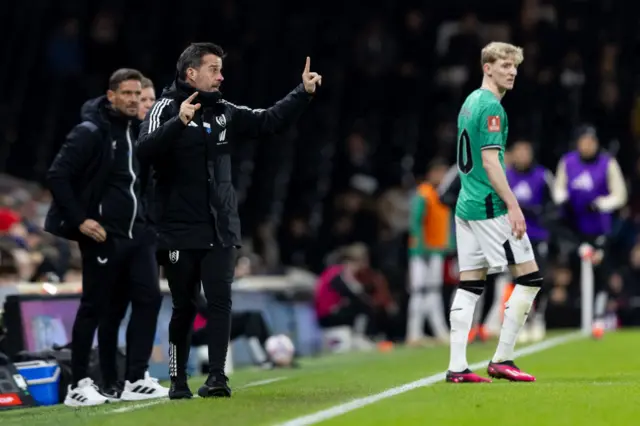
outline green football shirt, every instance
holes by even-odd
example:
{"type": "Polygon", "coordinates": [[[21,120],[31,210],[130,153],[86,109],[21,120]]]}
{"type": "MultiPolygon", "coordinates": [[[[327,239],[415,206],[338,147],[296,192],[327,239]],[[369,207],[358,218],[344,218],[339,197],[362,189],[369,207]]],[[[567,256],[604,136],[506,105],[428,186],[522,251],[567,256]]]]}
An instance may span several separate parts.
{"type": "Polygon", "coordinates": [[[506,113],[498,98],[491,92],[485,89],[477,89],[468,96],[462,106],[458,118],[457,165],[461,183],[461,189],[456,206],[456,216],[466,220],[484,220],[507,214],[506,206],[492,187],[482,163],[481,151],[485,149],[499,149],[499,158],[501,165],[505,169],[504,159],[508,130],[508,123],[506,113]]]}

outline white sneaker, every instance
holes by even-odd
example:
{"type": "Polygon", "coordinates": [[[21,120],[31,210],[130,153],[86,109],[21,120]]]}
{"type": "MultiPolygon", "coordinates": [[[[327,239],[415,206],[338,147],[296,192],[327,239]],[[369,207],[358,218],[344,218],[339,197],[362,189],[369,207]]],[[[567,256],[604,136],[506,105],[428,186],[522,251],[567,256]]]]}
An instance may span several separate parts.
{"type": "Polygon", "coordinates": [[[65,398],[64,404],[70,407],[93,406],[108,403],[108,399],[104,396],[100,394],[97,387],[91,378],[84,378],[78,382],[78,386],[74,388],[69,385],[67,394],[65,398]]]}
{"type": "Polygon", "coordinates": [[[126,381],[125,383],[124,390],[121,396],[121,400],[126,401],[136,401],[152,399],[164,397],[168,397],[169,392],[169,388],[164,387],[159,384],[157,379],[151,377],[148,372],[145,372],[145,377],[133,383],[126,381]]]}

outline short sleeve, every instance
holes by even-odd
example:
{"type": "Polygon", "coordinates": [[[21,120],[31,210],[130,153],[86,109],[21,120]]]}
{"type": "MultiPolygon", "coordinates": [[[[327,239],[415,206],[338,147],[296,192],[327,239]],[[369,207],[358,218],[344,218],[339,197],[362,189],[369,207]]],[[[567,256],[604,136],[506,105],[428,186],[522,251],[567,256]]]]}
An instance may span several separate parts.
{"type": "Polygon", "coordinates": [[[507,125],[504,110],[499,103],[490,103],[484,108],[483,108],[478,117],[478,128],[480,136],[481,136],[479,141],[477,141],[480,149],[498,149],[503,148],[504,143],[503,136],[504,127],[507,125]]]}

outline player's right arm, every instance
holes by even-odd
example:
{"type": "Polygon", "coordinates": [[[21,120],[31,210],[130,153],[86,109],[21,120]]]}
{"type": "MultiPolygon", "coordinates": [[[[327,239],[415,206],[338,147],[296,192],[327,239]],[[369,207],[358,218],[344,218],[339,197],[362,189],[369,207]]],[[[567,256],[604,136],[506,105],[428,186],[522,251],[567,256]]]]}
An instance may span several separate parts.
{"type": "Polygon", "coordinates": [[[173,107],[173,99],[161,98],[153,106],[141,125],[139,137],[136,144],[138,157],[142,160],[149,160],[168,151],[174,141],[180,137],[181,133],[186,127],[188,123],[183,122],[179,114],[174,116],[173,107]]]}

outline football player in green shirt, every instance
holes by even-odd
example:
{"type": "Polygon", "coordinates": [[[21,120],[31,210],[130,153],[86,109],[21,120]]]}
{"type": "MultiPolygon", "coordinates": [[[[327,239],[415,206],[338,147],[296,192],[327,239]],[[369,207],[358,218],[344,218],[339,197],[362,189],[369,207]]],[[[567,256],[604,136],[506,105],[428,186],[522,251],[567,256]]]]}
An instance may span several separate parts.
{"type": "Polygon", "coordinates": [[[505,307],[503,323],[496,352],[488,367],[490,377],[519,381],[536,381],[533,376],[521,371],[513,362],[516,339],[526,319],[534,299],[543,283],[526,230],[525,220],[516,198],[510,188],[505,174],[504,155],[508,131],[508,118],[500,102],[507,91],[513,88],[518,66],[523,60],[522,49],[507,43],[493,42],[482,48],[481,61],[484,75],[481,87],[470,94],[461,107],[458,118],[457,162],[461,188],[455,211],[456,242],[460,272],[460,282],[450,310],[450,361],[447,377],[447,382],[487,382],[491,380],[473,373],[468,367],[466,349],[476,304],[484,289],[488,270],[502,270],[508,266],[515,279],[516,285],[505,307]]]}

